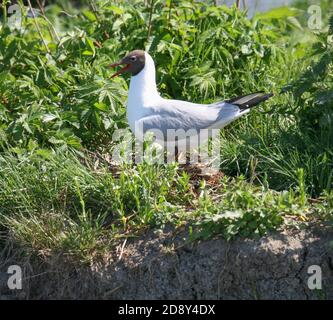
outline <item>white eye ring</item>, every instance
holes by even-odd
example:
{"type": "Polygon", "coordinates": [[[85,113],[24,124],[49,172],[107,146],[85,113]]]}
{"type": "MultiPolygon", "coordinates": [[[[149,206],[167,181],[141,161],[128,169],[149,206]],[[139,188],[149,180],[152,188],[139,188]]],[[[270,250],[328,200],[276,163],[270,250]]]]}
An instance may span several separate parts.
{"type": "Polygon", "coordinates": [[[133,57],[130,57],[131,62],[132,61],[136,61],[136,57],[135,56],[131,56],[133,57]]]}

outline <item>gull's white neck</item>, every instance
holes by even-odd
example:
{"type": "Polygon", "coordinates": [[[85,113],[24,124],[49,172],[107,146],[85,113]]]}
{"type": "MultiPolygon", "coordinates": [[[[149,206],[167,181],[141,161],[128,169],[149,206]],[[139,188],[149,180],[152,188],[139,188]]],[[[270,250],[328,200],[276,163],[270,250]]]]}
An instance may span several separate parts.
{"type": "Polygon", "coordinates": [[[145,66],[136,76],[132,76],[131,78],[128,96],[127,109],[128,122],[132,130],[134,129],[135,122],[144,116],[148,114],[152,107],[158,107],[158,102],[161,98],[157,90],[156,81],[156,76],[155,65],[153,59],[146,51],[145,56],[145,66]]]}

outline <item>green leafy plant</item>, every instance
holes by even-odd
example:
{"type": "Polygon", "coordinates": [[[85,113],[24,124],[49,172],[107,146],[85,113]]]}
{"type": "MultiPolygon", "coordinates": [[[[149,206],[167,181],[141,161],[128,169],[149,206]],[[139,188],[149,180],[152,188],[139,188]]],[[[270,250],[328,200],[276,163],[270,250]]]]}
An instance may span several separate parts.
{"type": "MultiPolygon", "coordinates": [[[[219,235],[227,238],[261,236],[284,225],[286,215],[297,222],[313,218],[332,219],[333,154],[332,149],[332,38],[333,22],[330,18],[328,33],[311,34],[303,24],[305,11],[283,7],[255,15],[251,20],[242,10],[193,1],[121,1],[100,0],[86,2],[79,8],[66,1],[55,1],[34,19],[24,14],[20,27],[8,24],[4,1],[2,8],[4,13],[0,29],[0,225],[7,239],[43,256],[64,253],[87,264],[107,253],[122,239],[138,236],[149,228],[160,229],[168,224],[176,228],[189,227],[191,239],[208,238],[219,235]],[[126,101],[128,77],[110,78],[109,64],[135,48],[148,50],[156,61],[159,89],[163,96],[205,103],[259,90],[276,92],[275,97],[221,132],[221,171],[234,178],[211,181],[180,171],[177,165],[123,164],[116,166],[105,158],[115,145],[112,136],[116,129],[126,128],[126,101]]],[[[322,1],[329,9],[330,1],[322,1]]]]}

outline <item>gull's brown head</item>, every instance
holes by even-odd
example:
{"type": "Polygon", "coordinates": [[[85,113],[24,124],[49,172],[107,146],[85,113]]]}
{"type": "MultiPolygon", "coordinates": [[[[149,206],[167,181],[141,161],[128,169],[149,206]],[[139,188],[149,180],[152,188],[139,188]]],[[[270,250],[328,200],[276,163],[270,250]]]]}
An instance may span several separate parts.
{"type": "Polygon", "coordinates": [[[124,57],[124,58],[117,62],[110,65],[109,67],[124,66],[124,67],[114,74],[113,74],[111,78],[115,77],[125,72],[129,72],[134,76],[138,74],[144,68],[145,64],[145,52],[142,50],[134,50],[124,57]]]}

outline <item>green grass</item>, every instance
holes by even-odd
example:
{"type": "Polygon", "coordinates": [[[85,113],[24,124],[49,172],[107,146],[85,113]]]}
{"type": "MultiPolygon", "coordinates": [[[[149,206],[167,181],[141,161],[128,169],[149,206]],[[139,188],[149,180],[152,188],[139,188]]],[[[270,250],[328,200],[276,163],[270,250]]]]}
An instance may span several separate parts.
{"type": "MultiPolygon", "coordinates": [[[[332,43],[333,21],[325,17],[326,29],[316,35],[306,28],[304,11],[287,8],[274,10],[248,20],[245,13],[232,8],[185,2],[156,2],[153,8],[142,1],[114,3],[106,0],[96,2],[97,11],[87,6],[76,10],[63,1],[48,8],[46,20],[42,15],[37,20],[41,35],[32,19],[23,19],[21,30],[15,30],[4,19],[0,27],[0,224],[4,241],[13,241],[28,250],[42,255],[63,254],[84,262],[89,262],[105,254],[124,238],[137,237],[148,229],[159,229],[166,225],[188,229],[192,240],[221,235],[226,238],[260,236],[284,226],[286,221],[292,219],[296,224],[311,220],[332,220],[333,204],[332,76],[332,43]],[[213,183],[181,171],[177,165],[127,164],[115,166],[106,159],[114,147],[112,136],[116,129],[127,128],[125,106],[128,78],[111,79],[108,64],[136,48],[147,48],[156,61],[159,88],[163,96],[200,102],[213,102],[236,95],[260,90],[275,92],[273,98],[221,132],[221,171],[226,175],[213,183]],[[58,14],[65,9],[70,15],[58,14]]],[[[322,5],[331,6],[326,0],[322,5]]]]}
{"type": "Polygon", "coordinates": [[[85,262],[102,257],[115,244],[125,237],[136,237],[148,228],[161,228],[168,223],[177,228],[190,228],[192,240],[221,234],[229,240],[237,236],[246,237],[256,235],[260,236],[281,226],[286,216],[293,216],[295,220],[302,219],[312,219],[317,216],[329,215],[329,210],[333,209],[332,195],[328,195],[316,205],[309,204],[304,194],[302,177],[297,191],[278,192],[246,182],[243,176],[235,179],[223,177],[211,186],[203,180],[198,184],[196,180],[191,180],[189,175],[178,170],[177,165],[162,165],[142,164],[134,166],[125,165],[117,168],[117,174],[105,163],[101,163],[98,168],[94,168],[94,161],[86,154],[84,162],[82,157],[72,152],[54,153],[48,160],[35,155],[18,157],[8,154],[0,157],[0,223],[7,230],[9,238],[43,255],[63,253],[85,262]]]}

